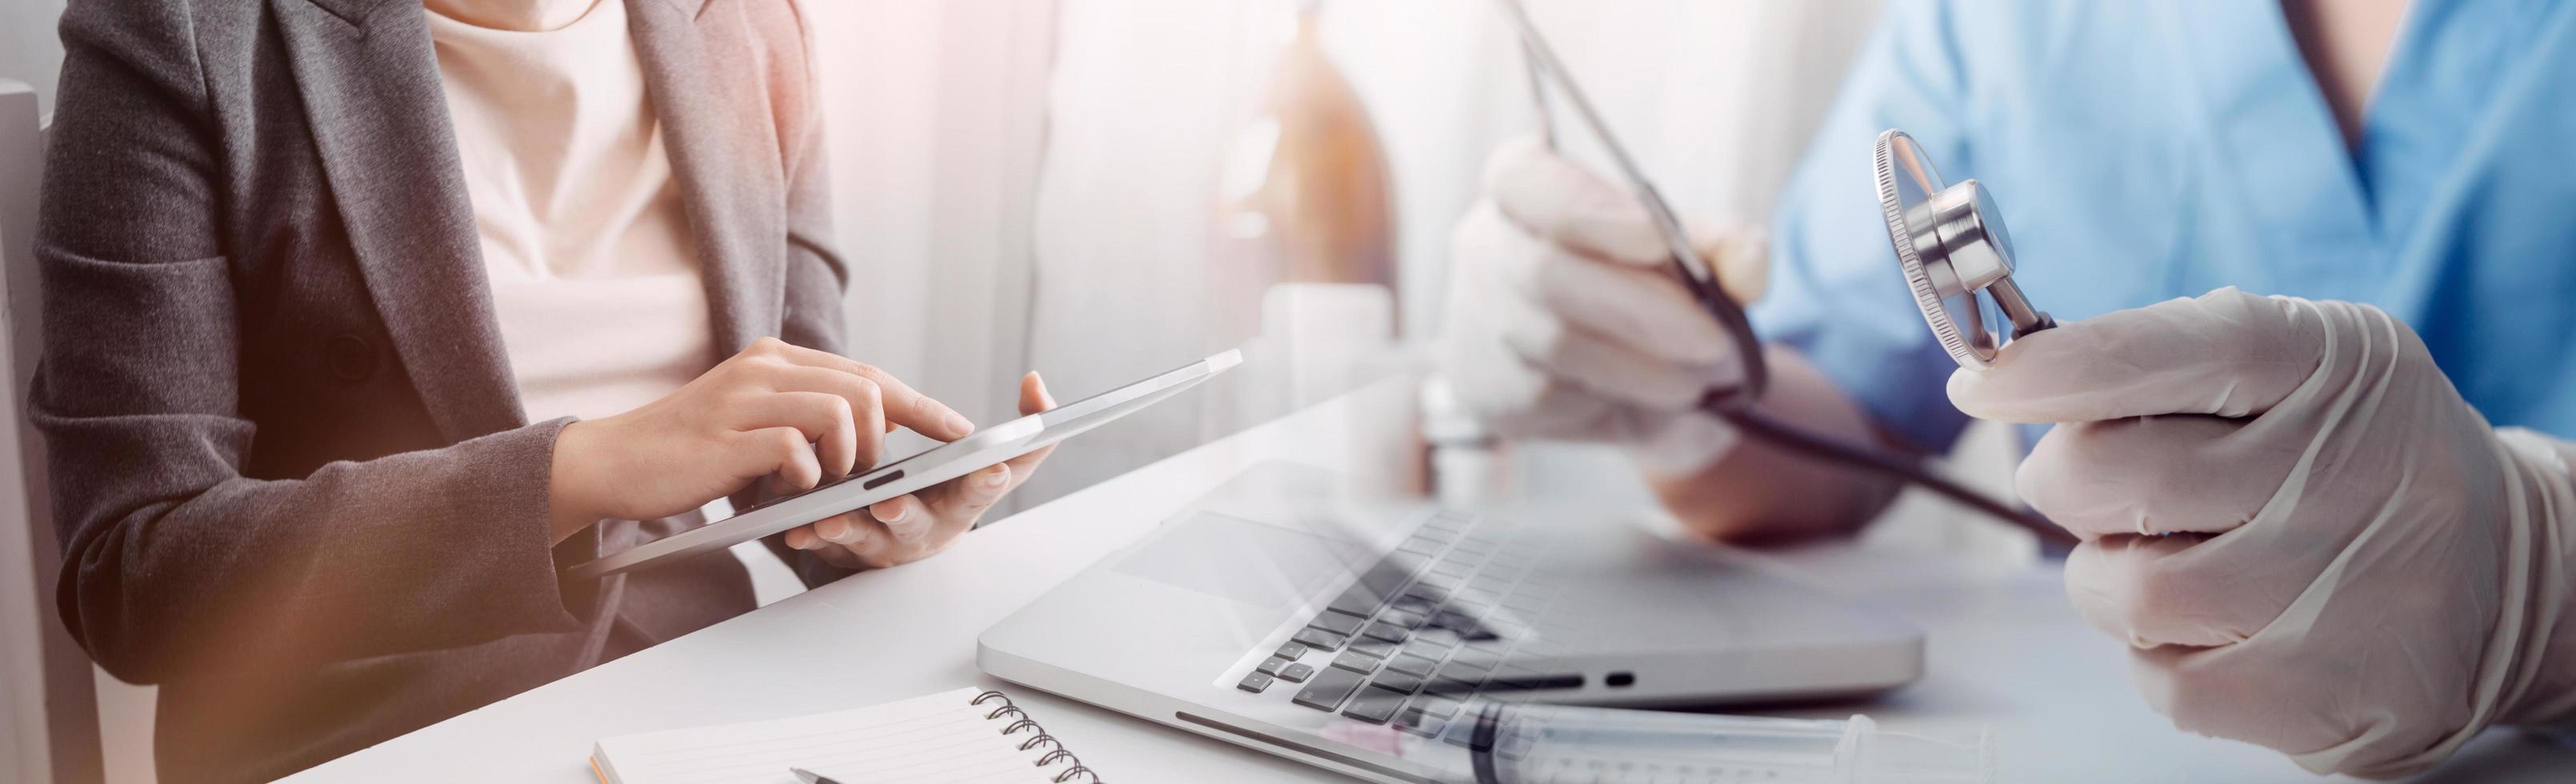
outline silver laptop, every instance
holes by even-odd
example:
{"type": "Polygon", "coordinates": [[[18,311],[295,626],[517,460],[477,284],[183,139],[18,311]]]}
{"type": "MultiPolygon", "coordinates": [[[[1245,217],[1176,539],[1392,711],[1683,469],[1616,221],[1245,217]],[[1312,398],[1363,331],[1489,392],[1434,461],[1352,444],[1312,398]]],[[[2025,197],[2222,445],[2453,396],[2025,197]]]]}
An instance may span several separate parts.
{"type": "Polygon", "coordinates": [[[1174,516],[1138,543],[1111,555],[988,630],[979,638],[978,666],[996,677],[1371,780],[1397,782],[1452,781],[1469,742],[1472,706],[1522,700],[1606,705],[1703,705],[1859,695],[1906,685],[1922,672],[1923,635],[1907,624],[1798,587],[1701,547],[1661,541],[1590,507],[1523,505],[1468,511],[1352,492],[1338,474],[1274,461],[1254,467],[1174,516]]]}

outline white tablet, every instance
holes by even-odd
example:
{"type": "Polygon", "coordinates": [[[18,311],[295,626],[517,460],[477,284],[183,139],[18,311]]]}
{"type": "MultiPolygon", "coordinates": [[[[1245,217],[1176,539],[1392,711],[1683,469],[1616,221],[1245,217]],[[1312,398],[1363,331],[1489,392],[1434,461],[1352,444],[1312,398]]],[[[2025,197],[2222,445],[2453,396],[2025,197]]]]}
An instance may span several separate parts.
{"type": "Polygon", "coordinates": [[[929,487],[1055,443],[1120,418],[1169,397],[1241,362],[1240,351],[1230,350],[1170,371],[1043,412],[980,429],[965,438],[793,495],[779,497],[710,524],[570,568],[571,578],[591,579],[625,572],[665,560],[694,556],[774,534],[929,487]]]}

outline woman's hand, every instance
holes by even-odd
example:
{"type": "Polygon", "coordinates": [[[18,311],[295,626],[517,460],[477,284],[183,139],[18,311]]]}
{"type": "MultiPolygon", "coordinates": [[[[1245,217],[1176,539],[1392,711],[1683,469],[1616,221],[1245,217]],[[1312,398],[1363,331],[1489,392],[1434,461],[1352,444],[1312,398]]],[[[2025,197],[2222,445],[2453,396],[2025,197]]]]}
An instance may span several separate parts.
{"type": "Polygon", "coordinates": [[[879,369],[836,355],[765,337],[668,396],[630,412],[566,425],[556,437],[549,492],[552,541],[559,542],[601,519],[652,519],[681,513],[735,492],[755,480],[770,476],[782,491],[804,490],[876,464],[887,432],[899,425],[940,441],[953,441],[974,431],[970,421],[879,369]]]}
{"type": "MultiPolygon", "coordinates": [[[[1025,480],[1054,448],[1050,445],[922,491],[879,502],[866,509],[829,518],[787,532],[785,542],[791,548],[816,552],[826,562],[845,568],[886,568],[934,555],[972,527],[984,511],[1025,480]]],[[[1037,374],[1031,371],[1021,382],[1019,409],[1023,415],[1049,410],[1056,405],[1037,374]]]]}

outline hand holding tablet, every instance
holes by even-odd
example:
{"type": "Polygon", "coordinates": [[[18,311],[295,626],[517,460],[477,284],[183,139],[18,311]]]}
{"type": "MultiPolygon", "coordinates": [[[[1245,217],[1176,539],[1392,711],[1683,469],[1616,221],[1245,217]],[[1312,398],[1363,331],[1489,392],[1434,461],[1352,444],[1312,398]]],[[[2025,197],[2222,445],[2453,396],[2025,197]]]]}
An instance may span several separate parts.
{"type": "Polygon", "coordinates": [[[567,574],[575,579],[590,579],[620,573],[666,559],[684,558],[785,531],[940,484],[1048,446],[1157,403],[1242,362],[1240,352],[1230,350],[1165,373],[1039,413],[1000,423],[906,458],[746,509],[730,518],[572,567],[567,574]]]}
{"type": "MultiPolygon", "coordinates": [[[[846,569],[887,568],[922,559],[937,553],[980,520],[985,511],[1032,476],[1054,447],[1045,446],[915,493],[895,497],[787,531],[783,542],[792,549],[814,552],[822,561],[846,569]]],[[[1057,406],[1037,372],[1030,372],[1021,379],[1018,407],[1022,415],[1037,414],[1057,406]]]]}

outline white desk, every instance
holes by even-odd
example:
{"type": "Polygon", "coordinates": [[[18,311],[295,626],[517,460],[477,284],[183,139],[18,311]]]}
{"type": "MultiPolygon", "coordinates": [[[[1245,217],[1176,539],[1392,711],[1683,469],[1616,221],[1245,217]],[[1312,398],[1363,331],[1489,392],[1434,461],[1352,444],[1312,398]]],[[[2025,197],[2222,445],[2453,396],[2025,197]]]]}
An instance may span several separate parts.
{"type": "MultiPolygon", "coordinates": [[[[1342,781],[1313,768],[998,682],[974,670],[974,639],[982,630],[1254,461],[1276,457],[1401,472],[1404,452],[1376,434],[1410,432],[1409,389],[1389,382],[1222,440],[1028,511],[966,537],[948,552],[919,564],[857,576],[323,765],[289,780],[302,782],[527,781],[579,784],[593,780],[585,761],[593,740],[606,735],[844,709],[974,684],[1004,688],[1090,764],[1115,782],[1342,781]]],[[[1929,628],[1928,676],[1918,684],[1871,703],[1772,711],[1783,715],[1838,716],[1861,711],[1897,727],[1909,722],[1990,722],[1996,730],[2006,782],[2316,781],[2267,749],[2180,734],[2135,696],[2120,646],[2086,628],[2063,599],[2054,565],[1996,570],[1950,564],[1899,548],[1844,544],[1776,554],[1778,563],[1838,584],[1853,596],[1929,628]]],[[[2576,782],[2576,753],[2498,731],[2423,782],[2576,782]]]]}

